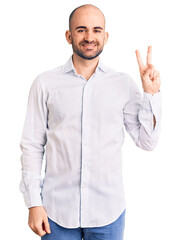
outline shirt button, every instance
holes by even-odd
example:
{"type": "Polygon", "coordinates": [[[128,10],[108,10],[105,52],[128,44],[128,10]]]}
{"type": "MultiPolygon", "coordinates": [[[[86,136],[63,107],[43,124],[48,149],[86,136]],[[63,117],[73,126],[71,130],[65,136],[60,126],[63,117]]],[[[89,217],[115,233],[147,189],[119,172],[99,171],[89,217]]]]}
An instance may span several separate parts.
{"type": "Polygon", "coordinates": [[[84,184],[83,182],[82,187],[85,188],[86,186],[85,182],[84,184]]]}

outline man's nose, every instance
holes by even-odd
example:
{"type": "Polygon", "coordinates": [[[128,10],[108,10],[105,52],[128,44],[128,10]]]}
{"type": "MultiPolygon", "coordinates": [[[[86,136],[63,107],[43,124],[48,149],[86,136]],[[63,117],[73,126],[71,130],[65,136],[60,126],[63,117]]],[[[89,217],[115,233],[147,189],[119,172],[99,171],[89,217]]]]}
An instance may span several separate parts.
{"type": "Polygon", "coordinates": [[[85,35],[85,41],[91,42],[94,41],[95,37],[94,38],[94,33],[91,31],[87,31],[85,35]]]}

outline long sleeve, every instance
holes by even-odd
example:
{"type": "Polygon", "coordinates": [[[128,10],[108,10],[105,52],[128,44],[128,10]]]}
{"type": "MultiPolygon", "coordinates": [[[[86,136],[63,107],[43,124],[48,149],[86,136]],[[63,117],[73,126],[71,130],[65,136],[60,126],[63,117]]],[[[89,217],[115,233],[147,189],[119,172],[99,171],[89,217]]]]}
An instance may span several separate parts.
{"type": "Polygon", "coordinates": [[[131,78],[130,85],[130,99],[126,105],[123,111],[124,115],[124,122],[126,130],[130,135],[138,147],[143,149],[149,151],[153,150],[157,145],[160,132],[161,128],[161,92],[156,93],[152,96],[151,94],[144,92],[142,97],[137,86],[135,82],[131,78]],[[156,122],[155,128],[153,122],[153,115],[155,116],[156,122]]]}
{"type": "Polygon", "coordinates": [[[35,206],[42,206],[42,202],[40,190],[42,186],[43,180],[41,174],[42,163],[44,152],[44,147],[47,140],[46,136],[47,120],[47,110],[46,103],[45,90],[43,87],[39,77],[37,77],[32,84],[29,94],[26,114],[21,141],[20,142],[20,146],[22,153],[21,157],[21,161],[22,169],[21,167],[22,177],[21,181],[19,185],[19,189],[22,193],[24,198],[25,204],[28,208],[35,206]]]}

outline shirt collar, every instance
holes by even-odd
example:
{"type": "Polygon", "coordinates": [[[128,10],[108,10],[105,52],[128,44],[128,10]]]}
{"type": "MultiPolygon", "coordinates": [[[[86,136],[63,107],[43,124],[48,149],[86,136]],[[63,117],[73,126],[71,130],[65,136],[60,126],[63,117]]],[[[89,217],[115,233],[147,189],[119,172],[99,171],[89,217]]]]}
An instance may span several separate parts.
{"type": "MultiPolygon", "coordinates": [[[[67,73],[71,71],[74,71],[74,73],[76,72],[73,64],[72,57],[73,56],[72,54],[64,66],[64,73],[67,73]]],[[[96,73],[98,69],[102,70],[103,72],[107,72],[108,70],[108,68],[104,65],[100,59],[100,58],[99,56],[99,61],[95,71],[96,73]]]]}

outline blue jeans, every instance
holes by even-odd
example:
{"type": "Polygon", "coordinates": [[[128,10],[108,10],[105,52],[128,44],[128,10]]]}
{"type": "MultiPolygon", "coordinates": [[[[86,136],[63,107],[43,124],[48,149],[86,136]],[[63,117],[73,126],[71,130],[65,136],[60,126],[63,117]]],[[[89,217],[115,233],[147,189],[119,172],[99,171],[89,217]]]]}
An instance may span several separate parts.
{"type": "Polygon", "coordinates": [[[65,228],[59,225],[53,221],[49,218],[48,218],[50,226],[51,232],[50,234],[45,234],[45,235],[41,237],[41,240],[88,240],[123,240],[125,224],[125,215],[126,209],[125,209],[118,219],[116,219],[113,223],[100,227],[90,227],[80,228],[82,227],[74,228],[65,228]]]}

